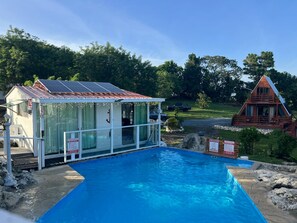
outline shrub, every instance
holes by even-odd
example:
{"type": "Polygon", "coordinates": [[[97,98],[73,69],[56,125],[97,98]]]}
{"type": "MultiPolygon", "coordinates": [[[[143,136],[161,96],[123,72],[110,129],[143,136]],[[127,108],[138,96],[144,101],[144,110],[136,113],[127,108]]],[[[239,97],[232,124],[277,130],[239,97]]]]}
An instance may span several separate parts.
{"type": "Polygon", "coordinates": [[[241,132],[240,130],[239,137],[239,141],[240,139],[241,146],[244,150],[246,154],[253,154],[254,152],[254,144],[258,141],[260,140],[260,134],[257,130],[256,128],[252,127],[250,128],[244,128],[241,132]]]}
{"type": "Polygon", "coordinates": [[[271,152],[271,155],[277,158],[283,158],[287,159],[291,157],[293,158],[294,158],[294,154],[297,152],[293,152],[297,148],[297,143],[296,139],[280,130],[274,130],[269,136],[269,142],[268,146],[271,152]],[[290,155],[293,153],[293,157],[290,155]]]}
{"type": "Polygon", "coordinates": [[[295,148],[291,151],[290,156],[293,160],[294,159],[295,162],[297,162],[297,148],[295,148]]]}
{"type": "Polygon", "coordinates": [[[204,93],[198,93],[197,96],[196,103],[198,107],[203,109],[209,107],[210,102],[211,104],[211,99],[204,93]]]}

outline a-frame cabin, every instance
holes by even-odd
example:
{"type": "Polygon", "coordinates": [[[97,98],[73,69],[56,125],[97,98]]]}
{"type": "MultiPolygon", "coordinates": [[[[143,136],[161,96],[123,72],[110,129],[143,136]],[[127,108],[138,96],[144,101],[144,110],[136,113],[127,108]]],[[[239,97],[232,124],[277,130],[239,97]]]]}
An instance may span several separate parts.
{"type": "Polygon", "coordinates": [[[293,122],[292,115],[286,105],[284,99],[276,88],[274,84],[269,77],[264,75],[260,80],[252,91],[250,96],[241,108],[238,114],[234,115],[232,119],[232,125],[235,126],[246,127],[269,128],[279,128],[285,131],[292,136],[297,137],[296,132],[296,122],[293,122]]]}

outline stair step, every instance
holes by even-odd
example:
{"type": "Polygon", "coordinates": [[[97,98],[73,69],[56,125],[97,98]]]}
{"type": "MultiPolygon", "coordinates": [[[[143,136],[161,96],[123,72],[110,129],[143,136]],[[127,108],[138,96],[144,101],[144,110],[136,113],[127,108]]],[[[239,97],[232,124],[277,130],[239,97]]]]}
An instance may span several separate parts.
{"type": "Polygon", "coordinates": [[[14,168],[21,170],[31,169],[35,169],[38,168],[38,158],[36,157],[34,157],[33,153],[24,153],[22,154],[16,154],[12,155],[13,164],[14,168]]]}

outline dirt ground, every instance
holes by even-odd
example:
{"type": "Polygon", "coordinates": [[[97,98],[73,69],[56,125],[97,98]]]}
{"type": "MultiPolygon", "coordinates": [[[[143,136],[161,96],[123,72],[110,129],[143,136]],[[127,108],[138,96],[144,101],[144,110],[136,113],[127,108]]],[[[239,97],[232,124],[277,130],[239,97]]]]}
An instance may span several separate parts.
{"type": "Polygon", "coordinates": [[[198,133],[208,137],[217,137],[218,135],[218,130],[213,128],[214,125],[221,125],[230,126],[231,122],[231,119],[221,118],[217,118],[215,119],[205,119],[189,120],[185,120],[183,123],[183,127],[187,127],[188,131],[185,133],[162,133],[161,138],[162,136],[162,141],[163,141],[169,146],[176,147],[180,148],[181,146],[182,141],[185,136],[190,133],[198,133]]]}

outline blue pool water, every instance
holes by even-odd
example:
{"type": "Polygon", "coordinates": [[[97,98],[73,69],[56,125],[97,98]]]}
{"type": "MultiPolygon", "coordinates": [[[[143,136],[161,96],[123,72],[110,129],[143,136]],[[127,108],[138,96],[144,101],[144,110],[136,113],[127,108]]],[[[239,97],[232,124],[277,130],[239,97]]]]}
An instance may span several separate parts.
{"type": "Polygon", "coordinates": [[[73,223],[94,222],[111,223],[115,222],[140,223],[185,223],[210,222],[251,223],[266,222],[259,211],[227,170],[226,165],[250,167],[252,163],[248,161],[239,161],[223,158],[215,158],[207,155],[167,148],[158,148],[107,158],[88,161],[70,165],[77,171],[85,177],[85,181],[38,220],[41,223],[73,223]]]}

